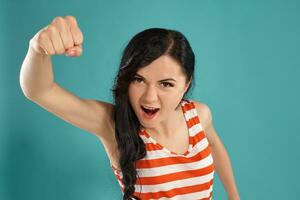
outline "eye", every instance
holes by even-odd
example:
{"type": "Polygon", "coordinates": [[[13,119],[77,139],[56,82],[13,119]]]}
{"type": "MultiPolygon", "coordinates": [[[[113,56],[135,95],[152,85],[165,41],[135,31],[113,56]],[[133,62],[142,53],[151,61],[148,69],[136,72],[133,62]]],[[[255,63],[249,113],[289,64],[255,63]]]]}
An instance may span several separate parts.
{"type": "Polygon", "coordinates": [[[133,80],[134,81],[138,82],[139,84],[142,80],[142,79],[138,77],[134,77],[133,80]]]}
{"type": "Polygon", "coordinates": [[[163,86],[166,87],[173,87],[174,85],[170,83],[166,82],[162,82],[163,86]]]}

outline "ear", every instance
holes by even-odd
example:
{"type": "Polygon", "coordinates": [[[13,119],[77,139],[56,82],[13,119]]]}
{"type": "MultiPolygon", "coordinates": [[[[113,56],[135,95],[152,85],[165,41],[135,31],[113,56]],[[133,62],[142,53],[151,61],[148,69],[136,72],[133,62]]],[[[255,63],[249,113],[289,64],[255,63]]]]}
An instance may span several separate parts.
{"type": "Polygon", "coordinates": [[[186,85],[184,91],[185,94],[187,90],[192,81],[192,77],[186,85]]]}

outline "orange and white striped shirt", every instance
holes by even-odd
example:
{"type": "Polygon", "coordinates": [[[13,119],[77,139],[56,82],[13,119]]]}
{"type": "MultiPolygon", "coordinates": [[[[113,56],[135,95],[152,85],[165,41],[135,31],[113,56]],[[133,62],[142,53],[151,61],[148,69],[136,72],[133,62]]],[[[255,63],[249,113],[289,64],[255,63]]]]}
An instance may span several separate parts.
{"type": "MultiPolygon", "coordinates": [[[[136,161],[136,168],[138,175],[135,187],[134,195],[138,196],[143,200],[153,199],[192,200],[198,199],[203,200],[211,200],[212,198],[213,183],[214,177],[214,169],[213,158],[211,152],[211,147],[208,142],[207,138],[203,129],[193,101],[189,100],[183,100],[180,104],[184,115],[189,132],[189,149],[183,154],[178,154],[169,150],[154,140],[144,129],[140,129],[139,135],[143,140],[146,146],[147,155],[140,160],[136,161]]],[[[112,169],[120,185],[122,193],[124,189],[122,179],[122,172],[118,170],[111,164],[112,169]]]]}

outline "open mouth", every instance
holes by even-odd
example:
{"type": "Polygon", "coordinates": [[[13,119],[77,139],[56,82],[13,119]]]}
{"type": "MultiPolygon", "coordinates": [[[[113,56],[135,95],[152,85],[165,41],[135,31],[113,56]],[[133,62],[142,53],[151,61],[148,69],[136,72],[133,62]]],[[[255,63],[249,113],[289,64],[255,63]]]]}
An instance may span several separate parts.
{"type": "Polygon", "coordinates": [[[152,109],[148,108],[147,108],[143,106],[141,106],[141,107],[145,114],[149,117],[152,117],[161,109],[157,108],[150,108],[152,109]]]}

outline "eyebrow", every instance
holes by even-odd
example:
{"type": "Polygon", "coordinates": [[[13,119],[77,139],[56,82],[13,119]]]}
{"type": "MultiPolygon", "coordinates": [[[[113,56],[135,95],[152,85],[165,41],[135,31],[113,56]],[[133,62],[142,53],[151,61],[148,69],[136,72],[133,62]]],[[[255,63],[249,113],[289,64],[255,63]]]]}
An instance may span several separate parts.
{"type": "MultiPolygon", "coordinates": [[[[176,82],[176,80],[172,78],[169,78],[165,79],[159,80],[159,82],[168,81],[172,81],[176,82]]],[[[137,73],[136,72],[136,76],[138,76],[144,79],[146,79],[144,77],[137,73]]]]}

